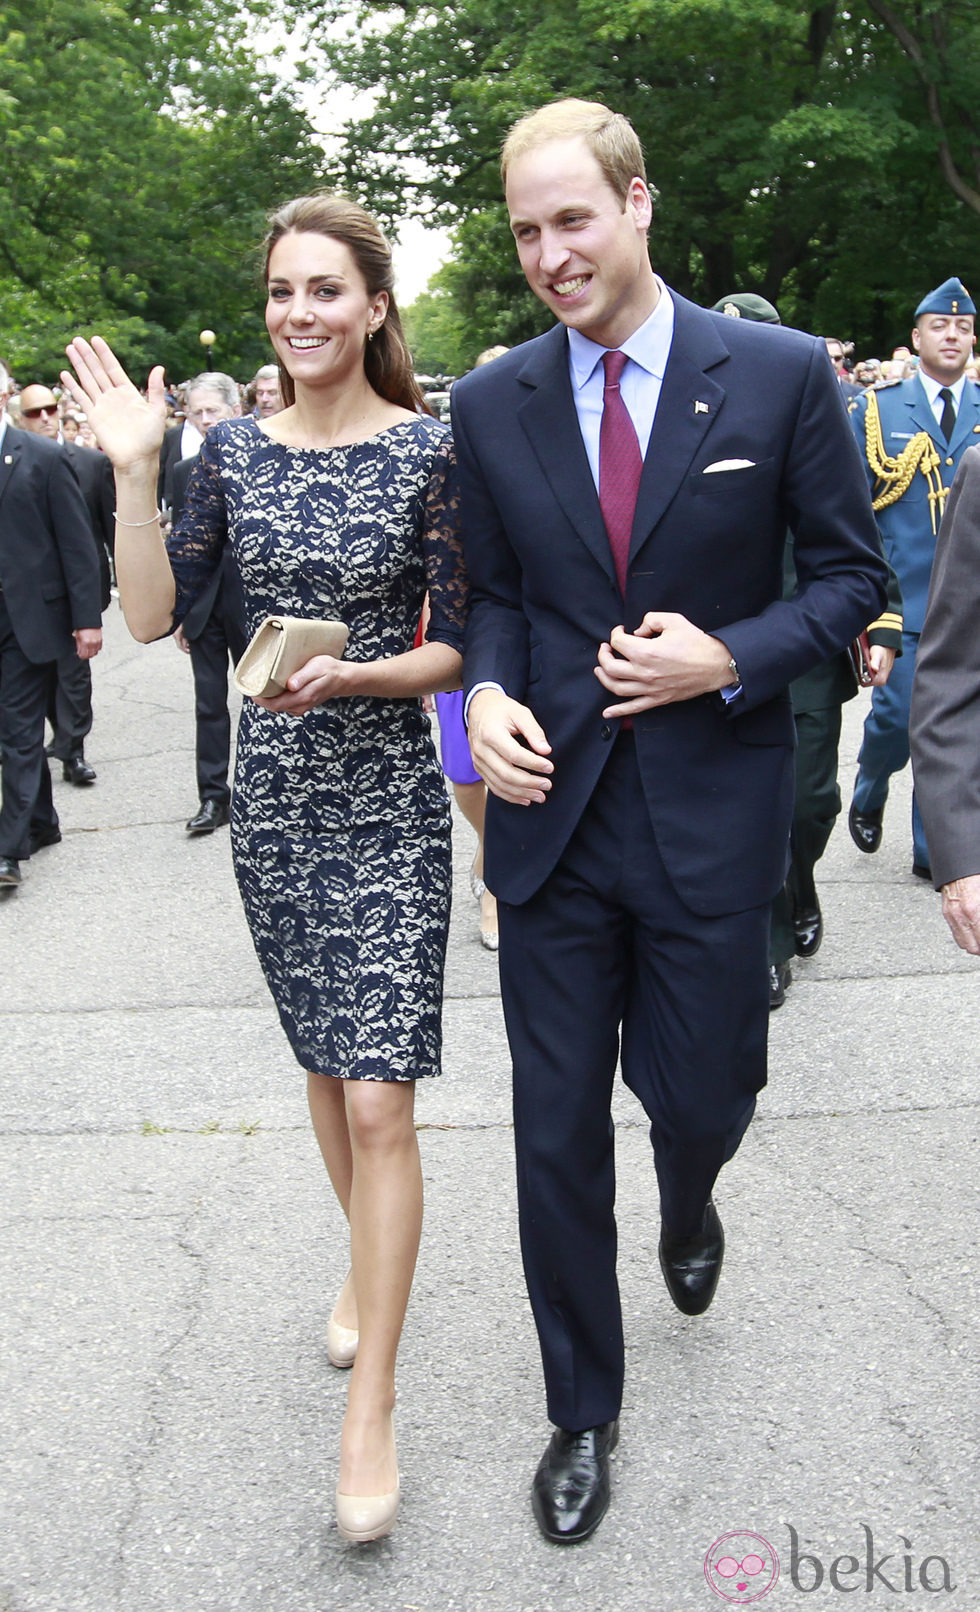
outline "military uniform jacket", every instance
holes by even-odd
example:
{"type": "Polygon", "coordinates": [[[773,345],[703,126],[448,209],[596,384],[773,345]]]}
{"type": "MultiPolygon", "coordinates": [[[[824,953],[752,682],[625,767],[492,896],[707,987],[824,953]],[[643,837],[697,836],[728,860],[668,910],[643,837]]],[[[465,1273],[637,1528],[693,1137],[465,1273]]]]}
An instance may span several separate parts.
{"type": "Polygon", "coordinates": [[[876,500],[888,484],[881,481],[868,461],[866,424],[869,398],[873,395],[879,411],[884,452],[889,459],[898,459],[920,433],[928,433],[940,463],[928,478],[920,467],[915,469],[906,491],[894,502],[875,511],[885,553],[898,576],[903,604],[905,631],[919,635],[924,619],[937,533],[943,513],[942,505],[965,449],[980,442],[980,388],[968,379],[964,386],[952,439],[947,445],[919,378],[914,377],[866,392],[852,403],[849,417],[865,462],[871,494],[876,500]]]}

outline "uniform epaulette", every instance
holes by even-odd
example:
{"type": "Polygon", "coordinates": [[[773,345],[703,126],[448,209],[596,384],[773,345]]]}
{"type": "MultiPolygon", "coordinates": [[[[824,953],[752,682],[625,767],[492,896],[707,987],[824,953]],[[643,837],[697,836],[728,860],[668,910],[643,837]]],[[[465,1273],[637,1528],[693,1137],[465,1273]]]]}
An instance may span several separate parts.
{"type": "Polygon", "coordinates": [[[908,489],[916,472],[921,471],[927,483],[933,535],[937,534],[948,490],[944,487],[940,472],[940,458],[929,432],[921,431],[909,440],[900,455],[891,456],[886,453],[875,388],[865,395],[867,402],[865,417],[865,451],[868,464],[876,479],[872,507],[876,512],[898,501],[908,489]]]}

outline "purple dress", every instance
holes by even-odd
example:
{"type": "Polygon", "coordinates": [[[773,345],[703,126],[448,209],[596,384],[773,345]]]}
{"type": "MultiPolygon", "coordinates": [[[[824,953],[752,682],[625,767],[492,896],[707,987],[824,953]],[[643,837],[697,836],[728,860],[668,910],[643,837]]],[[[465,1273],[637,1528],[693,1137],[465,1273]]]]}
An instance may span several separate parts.
{"type": "Polygon", "coordinates": [[[463,717],[463,691],[448,693],[436,693],[435,699],[439,725],[441,760],[443,771],[452,783],[458,785],[469,785],[481,782],[480,776],[474,769],[463,717]]]}

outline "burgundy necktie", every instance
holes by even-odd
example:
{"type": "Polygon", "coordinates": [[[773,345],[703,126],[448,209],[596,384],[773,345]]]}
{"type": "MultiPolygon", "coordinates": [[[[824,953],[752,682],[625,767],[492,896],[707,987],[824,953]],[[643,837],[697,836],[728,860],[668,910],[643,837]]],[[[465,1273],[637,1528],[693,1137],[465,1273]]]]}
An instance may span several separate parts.
{"type": "Polygon", "coordinates": [[[611,349],[602,355],[605,374],[599,450],[599,501],[609,540],[620,590],[625,596],[629,547],[642,466],[642,458],[636,431],[621,394],[620,379],[628,356],[621,351],[611,349]]]}

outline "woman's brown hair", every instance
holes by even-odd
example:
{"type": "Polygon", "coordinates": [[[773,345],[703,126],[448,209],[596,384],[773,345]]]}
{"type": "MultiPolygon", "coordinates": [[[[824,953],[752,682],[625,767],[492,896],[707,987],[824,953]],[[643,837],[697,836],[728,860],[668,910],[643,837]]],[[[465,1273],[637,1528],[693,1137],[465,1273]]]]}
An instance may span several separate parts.
{"type": "MultiPolygon", "coordinates": [[[[371,297],[384,290],[388,296],[388,310],[384,321],[366,346],[364,358],[365,373],[373,389],[386,400],[413,411],[429,412],[414,376],[413,365],[393,291],[392,249],[375,219],[362,207],[341,194],[323,192],[291,200],[271,215],[263,245],[264,259],[263,278],[268,283],[269,258],[276,243],[288,232],[321,234],[344,244],[349,248],[371,297]]],[[[285,407],[295,402],[295,389],[291,378],[280,362],[280,391],[285,407]]]]}

